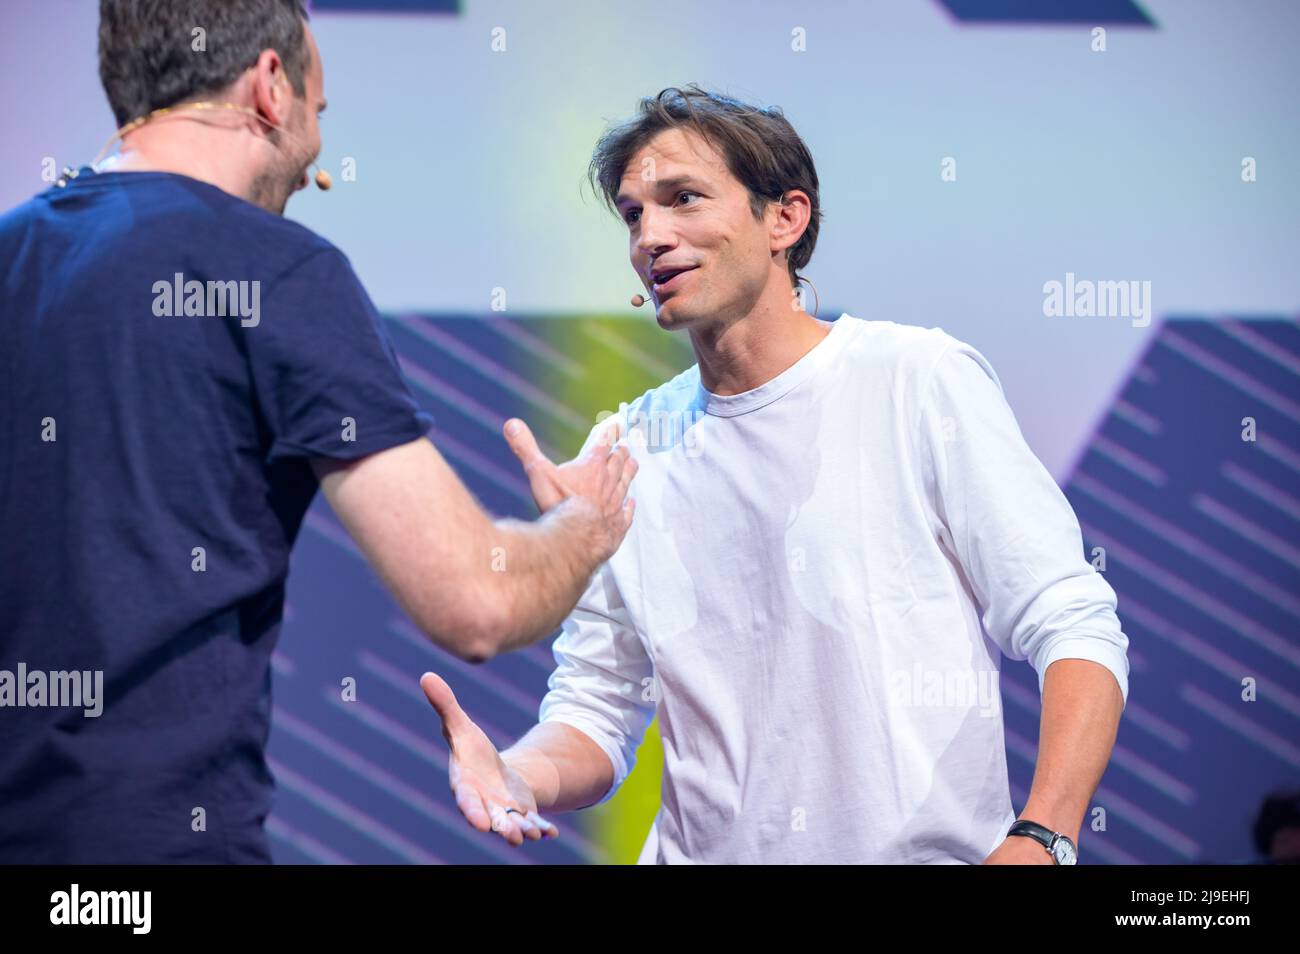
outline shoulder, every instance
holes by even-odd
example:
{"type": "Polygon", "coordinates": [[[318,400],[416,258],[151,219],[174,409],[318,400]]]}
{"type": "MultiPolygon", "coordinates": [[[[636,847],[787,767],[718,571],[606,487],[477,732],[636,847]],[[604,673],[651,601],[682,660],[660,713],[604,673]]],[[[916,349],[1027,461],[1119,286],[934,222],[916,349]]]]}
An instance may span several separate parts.
{"type": "Polygon", "coordinates": [[[864,320],[846,314],[837,320],[852,322],[851,334],[846,345],[846,353],[855,369],[868,372],[873,378],[889,380],[893,387],[916,393],[925,393],[937,376],[964,376],[972,372],[982,373],[1001,386],[991,364],[975,346],[937,326],[925,327],[884,320],[864,320]]]}
{"type": "Polygon", "coordinates": [[[685,412],[698,405],[700,398],[700,381],[698,365],[693,364],[668,381],[646,391],[626,404],[627,413],[642,416],[655,412],[685,412]]]}
{"type": "Polygon", "coordinates": [[[42,210],[42,205],[39,198],[34,198],[0,214],[0,249],[3,258],[7,263],[17,258],[18,251],[26,240],[33,225],[39,220],[42,210]]]}
{"type": "Polygon", "coordinates": [[[54,185],[0,216],[0,244],[22,244],[38,233],[49,241],[75,242],[93,229],[95,244],[126,260],[136,256],[165,259],[169,265],[216,263],[214,267],[228,268],[235,262],[241,272],[268,280],[306,265],[322,273],[350,277],[351,263],[336,246],[300,223],[271,212],[208,183],[178,174],[159,172],[108,172],[84,175],[65,188],[54,185]]]}
{"type": "Polygon", "coordinates": [[[658,435],[653,442],[657,447],[666,440],[663,435],[675,435],[679,437],[704,414],[700,388],[698,366],[694,364],[669,380],[629,400],[622,401],[616,410],[602,410],[584,445],[584,450],[609,428],[617,426],[624,437],[634,430],[646,441],[650,441],[650,434],[658,435]]]}
{"type": "Polygon", "coordinates": [[[70,190],[51,189],[32,200],[57,216],[60,208],[93,210],[104,231],[129,246],[132,240],[173,246],[179,256],[201,248],[203,262],[246,263],[248,271],[269,279],[309,262],[321,268],[352,271],[345,257],[331,242],[296,221],[269,211],[209,183],[183,175],[160,172],[110,172],[83,177],[70,190]]]}
{"type": "Polygon", "coordinates": [[[251,228],[281,241],[289,248],[299,252],[326,251],[342,254],[340,250],[331,242],[295,220],[271,212],[235,197],[227,196],[228,202],[225,213],[228,228],[251,228]]]}
{"type": "Polygon", "coordinates": [[[28,200],[6,211],[0,213],[0,233],[13,230],[37,216],[41,205],[40,196],[28,200]]]}
{"type": "Polygon", "coordinates": [[[296,221],[273,213],[206,183],[183,181],[178,187],[191,194],[193,201],[179,203],[181,213],[189,216],[208,233],[236,247],[243,246],[284,270],[309,262],[322,267],[352,269],[348,258],[332,242],[296,221]]]}
{"type": "Polygon", "coordinates": [[[958,340],[941,328],[903,324],[888,320],[865,320],[846,314],[836,320],[850,324],[850,330],[845,349],[855,364],[871,364],[874,370],[896,374],[919,375],[924,376],[940,357],[958,340]]]}

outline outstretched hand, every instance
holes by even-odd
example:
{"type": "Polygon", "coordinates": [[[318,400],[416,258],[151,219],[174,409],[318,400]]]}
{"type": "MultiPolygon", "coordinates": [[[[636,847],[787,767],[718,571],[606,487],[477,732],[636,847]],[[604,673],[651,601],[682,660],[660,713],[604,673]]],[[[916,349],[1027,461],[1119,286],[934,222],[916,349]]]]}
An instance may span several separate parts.
{"type": "Polygon", "coordinates": [[[495,831],[512,845],[521,845],[525,839],[540,840],[545,837],[558,837],[558,827],[539,816],[534,794],[524,779],[502,760],[496,748],[478,725],[473,722],[459,705],[449,685],[437,674],[429,672],[421,676],[420,685],[441,720],[443,735],[449,747],[449,781],[457,806],[471,826],[482,832],[495,831]]]}

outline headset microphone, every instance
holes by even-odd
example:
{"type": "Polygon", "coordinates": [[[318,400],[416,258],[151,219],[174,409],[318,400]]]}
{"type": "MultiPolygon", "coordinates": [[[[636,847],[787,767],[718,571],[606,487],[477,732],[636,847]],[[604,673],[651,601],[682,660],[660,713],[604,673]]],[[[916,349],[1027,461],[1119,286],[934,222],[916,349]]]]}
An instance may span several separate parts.
{"type": "Polygon", "coordinates": [[[632,306],[639,308],[645,304],[647,300],[642,294],[634,294],[630,300],[632,306]]]}

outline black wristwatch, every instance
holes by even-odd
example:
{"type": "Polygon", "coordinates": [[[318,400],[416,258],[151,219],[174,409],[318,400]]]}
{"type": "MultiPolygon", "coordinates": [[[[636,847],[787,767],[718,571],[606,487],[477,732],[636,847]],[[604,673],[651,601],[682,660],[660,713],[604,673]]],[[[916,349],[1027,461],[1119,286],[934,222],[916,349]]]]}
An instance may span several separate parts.
{"type": "Polygon", "coordinates": [[[1066,836],[1031,821],[1021,820],[1011,826],[1007,836],[1017,835],[1028,837],[1042,844],[1057,865],[1077,865],[1077,850],[1075,844],[1066,836]]]}

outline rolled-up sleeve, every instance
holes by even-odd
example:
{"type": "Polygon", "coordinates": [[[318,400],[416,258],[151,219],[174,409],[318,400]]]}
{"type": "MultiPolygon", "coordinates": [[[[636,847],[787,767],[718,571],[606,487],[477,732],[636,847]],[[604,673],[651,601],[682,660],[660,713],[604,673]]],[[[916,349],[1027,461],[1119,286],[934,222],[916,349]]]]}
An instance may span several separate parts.
{"type": "Polygon", "coordinates": [[[656,709],[653,666],[630,620],[607,563],[594,574],[591,582],[552,646],[557,667],[548,680],[549,691],[540,705],[539,722],[562,722],[584,732],[605,752],[613,767],[613,784],[597,804],[609,800],[634,768],[637,751],[656,709]]]}
{"type": "Polygon", "coordinates": [[[1038,674],[1040,693],[1048,666],[1060,658],[1080,658],[1102,664],[1114,675],[1126,704],[1128,693],[1127,639],[1116,613],[1117,599],[1113,588],[1084,557],[1079,521],[1060,488],[1026,443],[991,364],[972,347],[950,336],[924,387],[917,432],[922,446],[922,470],[927,492],[982,611],[984,630],[1009,658],[1028,661],[1038,674]]]}

